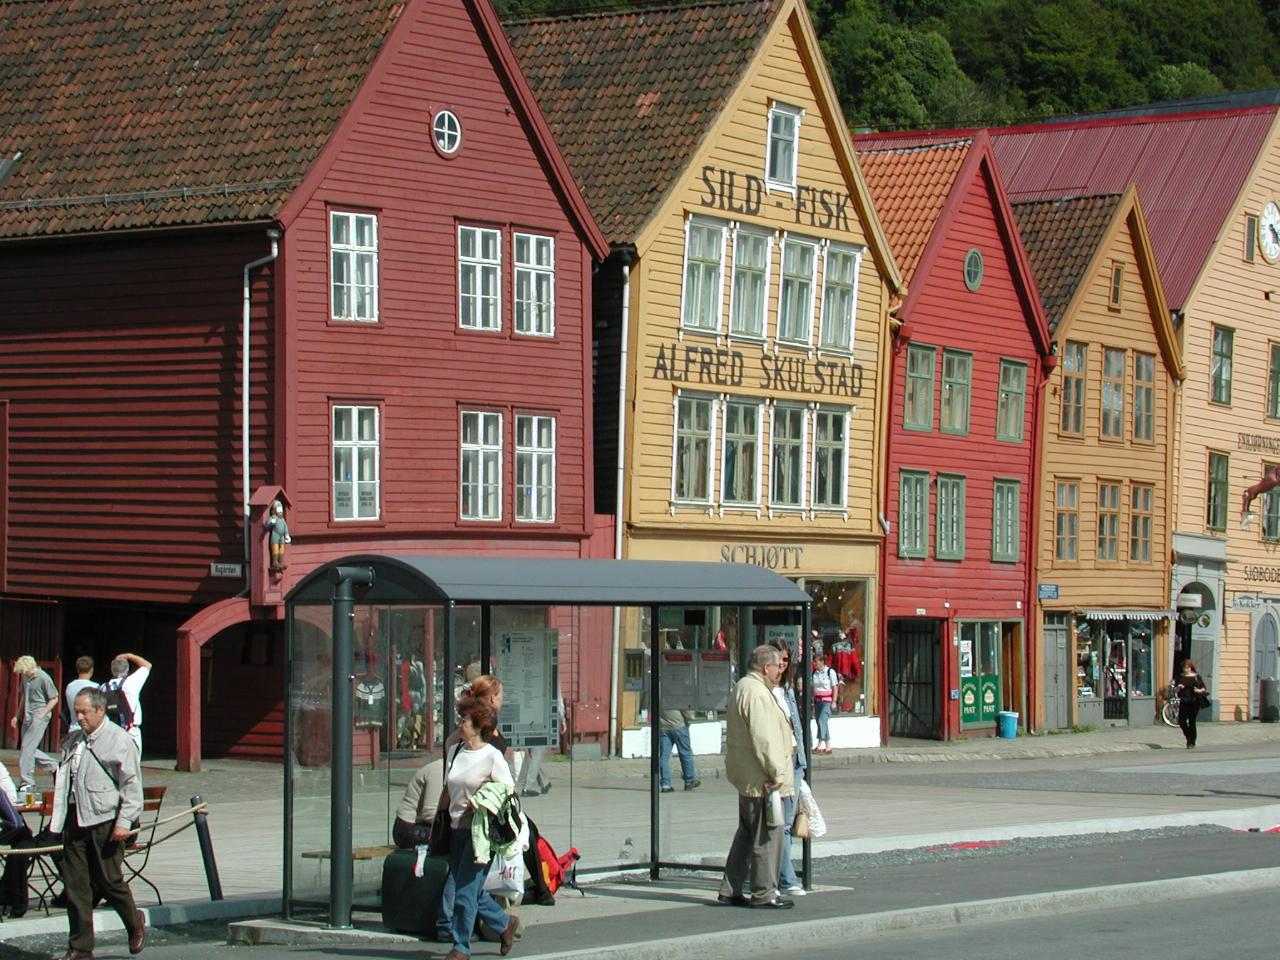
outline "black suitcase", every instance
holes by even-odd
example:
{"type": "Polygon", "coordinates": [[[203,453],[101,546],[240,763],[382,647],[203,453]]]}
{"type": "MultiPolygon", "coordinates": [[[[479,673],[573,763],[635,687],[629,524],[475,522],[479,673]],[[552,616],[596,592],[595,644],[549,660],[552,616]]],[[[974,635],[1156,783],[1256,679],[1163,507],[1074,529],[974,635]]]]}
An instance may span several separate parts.
{"type": "Polygon", "coordinates": [[[417,857],[416,849],[398,849],[386,856],[383,867],[381,896],[383,924],[391,930],[435,937],[442,892],[449,867],[447,857],[429,856],[425,859],[422,877],[416,877],[413,872],[417,857]]]}

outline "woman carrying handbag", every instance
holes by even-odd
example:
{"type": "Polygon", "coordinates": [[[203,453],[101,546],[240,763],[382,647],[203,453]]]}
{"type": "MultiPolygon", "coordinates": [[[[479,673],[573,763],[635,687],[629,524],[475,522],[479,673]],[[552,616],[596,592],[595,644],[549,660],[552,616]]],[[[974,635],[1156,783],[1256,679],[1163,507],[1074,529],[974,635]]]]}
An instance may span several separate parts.
{"type": "Polygon", "coordinates": [[[1180,700],[1178,721],[1186,739],[1186,748],[1191,749],[1196,747],[1197,733],[1196,722],[1198,713],[1201,709],[1210,705],[1205,683],[1196,670],[1196,666],[1191,659],[1184,659],[1180,675],[1175,680],[1180,700]]]}
{"type": "MultiPolygon", "coordinates": [[[[505,758],[489,741],[497,722],[497,713],[490,703],[475,697],[464,697],[458,704],[460,746],[453,752],[446,776],[442,806],[447,802],[446,818],[451,830],[447,843],[454,896],[449,924],[452,948],[444,960],[467,960],[477,915],[490,929],[502,931],[499,952],[505,956],[512,948],[516,927],[515,919],[504,912],[483,888],[492,860],[492,854],[484,862],[477,862],[472,840],[473,797],[485,782],[496,781],[514,788],[514,780],[505,758]]],[[[433,833],[433,852],[436,852],[436,838],[433,833]]]]}

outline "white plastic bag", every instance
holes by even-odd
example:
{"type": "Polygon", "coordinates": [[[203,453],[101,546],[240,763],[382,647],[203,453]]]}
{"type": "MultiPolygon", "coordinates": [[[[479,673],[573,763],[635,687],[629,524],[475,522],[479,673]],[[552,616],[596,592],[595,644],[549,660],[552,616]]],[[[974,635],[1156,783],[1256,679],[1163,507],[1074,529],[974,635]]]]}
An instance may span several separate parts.
{"type": "Polygon", "coordinates": [[[514,899],[524,893],[525,869],[523,853],[529,846],[529,832],[527,818],[521,813],[521,827],[518,841],[510,857],[495,855],[485,880],[484,889],[492,895],[514,899]]]}
{"type": "Polygon", "coordinates": [[[807,781],[801,780],[800,785],[800,790],[797,802],[799,811],[805,812],[809,819],[809,834],[811,838],[816,839],[822,837],[827,831],[827,826],[807,781]]]}

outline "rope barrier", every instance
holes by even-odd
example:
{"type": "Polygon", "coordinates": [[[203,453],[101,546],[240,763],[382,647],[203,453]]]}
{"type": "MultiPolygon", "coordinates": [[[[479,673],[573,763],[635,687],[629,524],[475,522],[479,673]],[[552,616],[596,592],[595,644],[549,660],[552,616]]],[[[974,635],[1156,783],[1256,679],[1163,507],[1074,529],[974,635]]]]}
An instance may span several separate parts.
{"type": "MultiPolygon", "coordinates": [[[[207,812],[208,803],[204,802],[149,824],[144,824],[130,830],[126,836],[133,837],[147,830],[153,831],[160,826],[180,818],[200,812],[207,812]]],[[[63,844],[40,847],[26,847],[22,848],[0,847],[0,856],[37,856],[61,852],[65,849],[63,844]]],[[[158,840],[153,839],[138,849],[157,845],[193,826],[194,820],[167,834],[158,840]]]]}

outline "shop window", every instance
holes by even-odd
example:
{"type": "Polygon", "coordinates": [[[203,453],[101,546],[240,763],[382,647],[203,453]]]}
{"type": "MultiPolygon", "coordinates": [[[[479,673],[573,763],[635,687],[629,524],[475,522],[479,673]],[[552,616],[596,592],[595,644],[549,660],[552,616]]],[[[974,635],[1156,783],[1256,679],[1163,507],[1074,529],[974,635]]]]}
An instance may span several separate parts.
{"type": "Polygon", "coordinates": [[[936,558],[959,560],[965,556],[965,477],[940,474],[938,478],[938,495],[936,541],[936,558]]]}
{"type": "Polygon", "coordinates": [[[773,234],[740,228],[735,232],[734,245],[733,276],[731,294],[730,335],[763,339],[766,307],[768,296],[768,272],[773,240],[773,234]]]}
{"type": "Polygon", "coordinates": [[[1126,352],[1122,349],[1104,348],[1101,400],[1101,437],[1106,438],[1119,439],[1123,438],[1126,352]]]}
{"type": "Polygon", "coordinates": [[[1001,623],[992,621],[961,623],[960,628],[959,661],[960,689],[960,718],[962,727],[993,726],[1002,707],[1001,686],[1001,623]]]}
{"type": "Polygon", "coordinates": [[[999,562],[1017,562],[1020,554],[1019,538],[1020,534],[1020,482],[1016,480],[998,480],[994,480],[993,491],[992,560],[999,562]]]}
{"type": "Polygon", "coordinates": [[[334,406],[332,412],[333,520],[373,520],[379,517],[379,409],[375,406],[334,406]]]}
{"type": "Polygon", "coordinates": [[[754,401],[729,399],[725,406],[724,445],[722,473],[722,498],[725,503],[756,505],[759,501],[759,485],[761,405],[754,401]]]}
{"type": "Polygon", "coordinates": [[[1097,532],[1097,560],[1114,561],[1118,558],[1118,540],[1120,509],[1120,483],[1103,481],[1098,484],[1097,532]]]}
{"type": "Polygon", "coordinates": [[[1210,530],[1225,531],[1227,526],[1229,486],[1229,457],[1225,454],[1210,452],[1208,456],[1208,474],[1206,524],[1210,530]]]}
{"type": "Polygon", "coordinates": [[[1232,392],[1234,332],[1229,328],[1214,325],[1212,342],[1211,389],[1211,400],[1216,403],[1230,404],[1232,392]]]}
{"type": "Polygon", "coordinates": [[[996,431],[996,439],[1001,440],[1019,442],[1023,439],[1025,414],[1025,401],[1027,368],[1025,363],[1009,360],[1001,360],[996,431]]]}
{"type": "Polygon", "coordinates": [[[1132,440],[1149,442],[1153,440],[1155,355],[1135,352],[1134,365],[1133,413],[1132,440]]]}
{"type": "Polygon", "coordinates": [[[899,557],[923,558],[927,555],[928,539],[929,473],[916,471],[902,471],[900,475],[899,542],[899,557]]]}
{"type": "Polygon", "coordinates": [[[1055,557],[1056,561],[1073,562],[1078,559],[1079,483],[1074,481],[1059,481],[1056,486],[1055,539],[1055,557]]]}
{"type": "Polygon", "coordinates": [[[933,419],[935,369],[936,365],[936,349],[931,346],[912,343],[908,347],[904,409],[904,425],[906,429],[927,431],[932,429],[933,419]]]}
{"type": "Polygon", "coordinates": [[[705,504],[710,501],[711,458],[714,411],[714,401],[708,397],[681,395],[676,400],[675,454],[673,460],[673,500],[705,504]]]}
{"type": "Polygon", "coordinates": [[[685,329],[715,332],[720,329],[725,224],[692,217],[686,224],[685,270],[682,297],[682,325],[685,329]]]}
{"type": "Polygon", "coordinates": [[[1133,484],[1131,488],[1130,525],[1130,561],[1149,563],[1151,559],[1154,487],[1146,484],[1133,484]]]}
{"type": "Polygon", "coordinates": [[[972,366],[972,355],[966,352],[944,350],[942,369],[941,415],[941,429],[943,433],[964,434],[969,433],[972,366]]]}
{"type": "Polygon", "coordinates": [[[774,408],[772,420],[770,467],[770,504],[775,507],[801,508],[804,504],[805,430],[806,412],[803,407],[779,405],[774,408]]]}
{"type": "Polygon", "coordinates": [[[867,580],[825,580],[805,578],[803,586],[812,601],[811,655],[821,653],[826,656],[830,667],[838,674],[842,682],[833,709],[836,714],[874,715],[877,709],[874,697],[875,683],[865,683],[866,676],[874,676],[874,665],[867,660],[871,656],[865,627],[867,612],[868,584],[867,580]]]}
{"type": "Polygon", "coordinates": [[[1062,397],[1060,433],[1079,436],[1083,434],[1085,418],[1085,402],[1087,363],[1087,344],[1067,342],[1063,354],[1062,397]]]}

